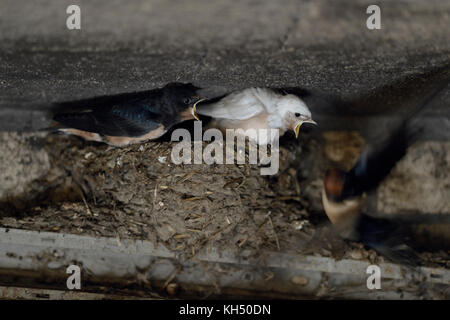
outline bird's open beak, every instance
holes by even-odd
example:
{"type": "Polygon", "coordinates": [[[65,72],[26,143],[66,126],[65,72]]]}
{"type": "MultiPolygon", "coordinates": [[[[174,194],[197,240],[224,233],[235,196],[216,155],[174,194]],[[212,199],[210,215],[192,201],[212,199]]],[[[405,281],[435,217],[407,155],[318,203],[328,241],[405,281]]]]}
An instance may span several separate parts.
{"type": "Polygon", "coordinates": [[[200,119],[196,111],[196,108],[197,104],[205,100],[206,99],[201,99],[199,100],[193,104],[192,110],[192,114],[195,119],[199,121],[200,121],[200,119]]]}
{"type": "Polygon", "coordinates": [[[296,125],[294,129],[296,138],[298,138],[299,133],[301,125],[304,123],[309,123],[317,125],[317,123],[313,120],[308,118],[306,119],[300,120],[296,125]]]}

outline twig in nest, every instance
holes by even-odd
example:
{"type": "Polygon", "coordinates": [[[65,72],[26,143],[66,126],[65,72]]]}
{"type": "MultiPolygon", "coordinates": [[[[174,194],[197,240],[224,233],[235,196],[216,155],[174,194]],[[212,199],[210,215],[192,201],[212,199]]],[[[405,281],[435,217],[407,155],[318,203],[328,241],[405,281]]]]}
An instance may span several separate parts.
{"type": "Polygon", "coordinates": [[[248,238],[248,236],[247,236],[240,242],[239,242],[238,246],[241,247],[247,242],[248,238]]]}
{"type": "Polygon", "coordinates": [[[269,215],[268,219],[272,228],[275,238],[275,239],[277,246],[278,251],[280,251],[280,245],[278,237],[273,224],[271,217],[269,215]]]}
{"type": "Polygon", "coordinates": [[[178,234],[173,237],[176,239],[182,239],[190,237],[190,235],[186,234],[178,234]]]}
{"type": "Polygon", "coordinates": [[[177,182],[177,183],[181,183],[187,180],[193,176],[195,173],[196,175],[196,171],[193,171],[185,175],[182,179],[177,182]]]}
{"type": "Polygon", "coordinates": [[[246,181],[245,177],[237,177],[239,178],[235,178],[226,183],[223,187],[225,189],[230,188],[233,184],[238,183],[239,183],[235,189],[237,189],[243,185],[246,181]]]}
{"type": "Polygon", "coordinates": [[[202,226],[202,230],[206,229],[206,227],[210,225],[212,222],[212,218],[211,220],[205,221],[204,225],[202,226]]]}
{"type": "Polygon", "coordinates": [[[263,223],[261,223],[257,230],[257,233],[259,233],[263,227],[269,220],[266,218],[263,223]]]}
{"type": "Polygon", "coordinates": [[[181,250],[185,248],[185,243],[183,243],[181,244],[176,247],[175,247],[173,251],[176,251],[181,250]]]}
{"type": "Polygon", "coordinates": [[[165,282],[163,288],[165,289],[167,286],[176,276],[181,270],[182,268],[179,266],[178,266],[165,282]]]}
{"type": "Polygon", "coordinates": [[[153,209],[155,208],[156,202],[157,192],[158,184],[156,184],[155,187],[154,192],[153,205],[153,209]]]}
{"type": "Polygon", "coordinates": [[[84,185],[81,183],[79,179],[74,176],[76,175],[73,171],[72,176],[72,181],[74,182],[74,186],[76,186],[76,188],[81,197],[84,204],[86,208],[88,215],[92,216],[93,215],[91,210],[88,204],[84,195],[84,191],[82,190],[86,189],[84,185]]]}
{"type": "Polygon", "coordinates": [[[230,224],[227,224],[215,232],[208,238],[207,242],[210,242],[208,241],[212,240],[220,233],[230,226],[230,224]]]}
{"type": "Polygon", "coordinates": [[[78,189],[80,194],[83,202],[86,208],[88,215],[92,216],[93,215],[91,210],[85,198],[83,191],[79,188],[78,189]]]}
{"type": "Polygon", "coordinates": [[[193,197],[182,199],[185,201],[191,201],[200,200],[204,198],[202,197],[195,196],[193,197]]]}

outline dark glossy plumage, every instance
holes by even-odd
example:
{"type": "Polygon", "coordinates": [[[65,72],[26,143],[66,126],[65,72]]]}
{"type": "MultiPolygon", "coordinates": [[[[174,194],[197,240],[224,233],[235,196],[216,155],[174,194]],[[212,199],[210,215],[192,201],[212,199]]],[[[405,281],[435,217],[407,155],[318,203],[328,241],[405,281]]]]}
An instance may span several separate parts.
{"type": "Polygon", "coordinates": [[[399,128],[395,129],[392,134],[376,145],[366,148],[355,165],[347,174],[345,180],[342,198],[347,198],[360,195],[364,193],[375,189],[385,178],[395,166],[406,154],[408,147],[414,143],[416,135],[408,131],[407,124],[405,121],[399,128]]]}
{"type": "Polygon", "coordinates": [[[407,225],[392,220],[376,218],[363,214],[361,214],[356,227],[359,237],[358,241],[380,253],[391,261],[412,266],[417,264],[420,260],[420,259],[413,249],[406,244],[405,236],[410,232],[407,225]]]}
{"type": "Polygon", "coordinates": [[[448,85],[447,80],[438,86],[405,116],[403,118],[396,128],[389,132],[381,139],[373,143],[365,149],[355,165],[345,176],[345,181],[343,190],[340,199],[344,199],[360,195],[366,192],[376,189],[381,182],[382,182],[395,166],[405,155],[408,149],[417,139],[422,129],[419,123],[414,123],[414,127],[410,125],[424,107],[439,93],[448,85]]]}
{"type": "Polygon", "coordinates": [[[395,128],[390,132],[386,132],[384,137],[371,143],[364,151],[354,166],[348,173],[337,169],[331,169],[327,171],[324,181],[324,191],[322,200],[327,215],[341,235],[345,238],[358,241],[375,250],[392,261],[408,265],[415,265],[419,259],[417,255],[405,242],[405,236],[408,232],[408,224],[392,220],[376,218],[365,214],[361,211],[365,193],[375,190],[388,175],[399,161],[406,155],[408,149],[417,139],[421,131],[420,123],[414,123],[415,119],[419,118],[420,111],[428,105],[430,101],[448,85],[448,80],[441,83],[416,106],[403,117],[395,128]],[[359,205],[349,206],[352,202],[359,205]]]}
{"type": "Polygon", "coordinates": [[[78,109],[74,112],[58,113],[54,116],[54,120],[61,124],[61,128],[70,128],[99,134],[101,136],[130,137],[138,137],[146,134],[161,127],[166,131],[174,125],[188,118],[189,110],[199,98],[197,92],[198,88],[191,84],[171,83],[162,88],[147,91],[96,98],[59,104],[59,108],[78,109]]]}

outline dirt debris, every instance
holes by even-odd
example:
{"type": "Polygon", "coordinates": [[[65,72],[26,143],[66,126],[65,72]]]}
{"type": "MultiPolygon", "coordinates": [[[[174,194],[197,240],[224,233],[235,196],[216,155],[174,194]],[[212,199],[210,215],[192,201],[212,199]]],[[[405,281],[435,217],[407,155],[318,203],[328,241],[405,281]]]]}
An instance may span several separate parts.
{"type": "Polygon", "coordinates": [[[52,167],[49,175],[41,181],[42,185],[52,183],[53,187],[42,190],[44,201],[20,212],[19,217],[3,213],[2,226],[113,237],[158,240],[171,249],[197,252],[208,243],[216,245],[234,244],[236,248],[251,247],[257,249],[269,243],[269,248],[281,246],[287,248],[293,240],[288,237],[300,232],[291,226],[292,222],[306,220],[308,215],[303,204],[298,201],[295,185],[295,171],[282,172],[273,187],[268,180],[260,175],[258,166],[240,165],[177,165],[159,159],[170,159],[171,142],[150,142],[142,145],[118,148],[84,142],[74,137],[64,136],[48,136],[46,148],[52,167]],[[274,239],[274,229],[287,229],[277,243],[274,239]],[[266,219],[269,211],[273,225],[260,226],[266,219]],[[242,234],[247,236],[244,241],[242,234]]]}
{"type": "MultiPolygon", "coordinates": [[[[361,244],[342,241],[330,228],[321,208],[320,193],[322,174],[331,163],[353,161],[363,144],[359,136],[350,133],[356,142],[349,144],[349,149],[330,156],[330,151],[343,149],[328,145],[325,149],[321,139],[339,141],[327,135],[323,138],[306,134],[298,141],[289,136],[282,141],[280,152],[280,172],[274,176],[261,176],[257,165],[208,165],[204,164],[176,165],[171,162],[172,142],[153,142],[122,148],[115,148],[103,144],[89,143],[72,136],[50,135],[45,138],[45,149],[48,155],[50,168],[45,176],[32,182],[33,199],[25,209],[15,210],[1,210],[0,226],[8,227],[110,237],[118,239],[146,239],[175,251],[188,258],[212,247],[235,250],[254,249],[256,262],[258,253],[261,249],[332,257],[337,259],[352,258],[379,261],[384,260],[372,250],[366,250],[361,244]]],[[[423,256],[434,266],[448,265],[448,252],[441,251],[423,256]]],[[[27,202],[26,195],[21,195],[20,202],[27,202]]]]}

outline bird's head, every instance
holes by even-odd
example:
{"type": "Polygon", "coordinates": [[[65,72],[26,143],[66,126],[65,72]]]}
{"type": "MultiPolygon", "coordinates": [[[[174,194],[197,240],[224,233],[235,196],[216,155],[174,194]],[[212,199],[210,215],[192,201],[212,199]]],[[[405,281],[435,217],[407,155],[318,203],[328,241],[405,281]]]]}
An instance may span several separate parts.
{"type": "Polygon", "coordinates": [[[295,133],[296,137],[298,137],[300,128],[303,123],[317,124],[313,119],[312,121],[311,113],[307,106],[301,99],[294,95],[289,94],[282,97],[277,105],[278,110],[283,120],[284,124],[287,128],[292,129],[295,133]]]}
{"type": "Polygon", "coordinates": [[[324,188],[327,198],[334,201],[339,202],[343,194],[345,182],[346,174],[344,171],[337,169],[327,169],[324,180],[324,188]]]}
{"type": "Polygon", "coordinates": [[[203,100],[200,94],[198,92],[202,89],[191,84],[179,83],[168,83],[164,88],[165,97],[180,111],[182,121],[186,120],[190,120],[194,119],[199,120],[199,118],[196,112],[196,106],[199,102],[203,100]]]}

